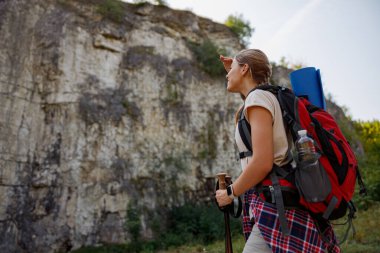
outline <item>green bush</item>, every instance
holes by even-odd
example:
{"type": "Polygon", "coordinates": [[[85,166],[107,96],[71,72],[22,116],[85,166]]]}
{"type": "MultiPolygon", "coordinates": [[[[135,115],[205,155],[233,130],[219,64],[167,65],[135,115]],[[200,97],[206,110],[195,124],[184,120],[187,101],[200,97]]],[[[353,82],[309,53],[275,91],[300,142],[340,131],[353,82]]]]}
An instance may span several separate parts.
{"type": "Polygon", "coordinates": [[[104,16],[105,17],[115,22],[120,23],[122,22],[124,15],[123,8],[123,4],[121,1],[117,0],[103,0],[98,6],[98,12],[104,16]]]}
{"type": "MultiPolygon", "coordinates": [[[[130,243],[124,246],[129,250],[126,252],[154,252],[158,250],[166,249],[175,247],[179,247],[183,245],[208,244],[218,240],[223,240],[224,236],[224,230],[223,213],[219,211],[215,204],[199,204],[189,203],[182,206],[172,208],[164,215],[153,215],[152,222],[152,231],[153,229],[155,240],[145,241],[140,238],[135,239],[130,243]]],[[[232,234],[234,235],[241,234],[242,229],[240,219],[231,219],[230,225],[232,234]]]]}
{"type": "MultiPolygon", "coordinates": [[[[167,248],[171,246],[177,246],[198,243],[210,243],[214,241],[224,239],[224,216],[214,204],[210,205],[194,204],[186,204],[186,205],[174,208],[169,212],[168,228],[166,232],[160,235],[161,241],[164,242],[164,247],[167,248]]],[[[240,219],[231,219],[231,234],[237,234],[241,233],[241,223],[240,219]]]]}
{"type": "Polygon", "coordinates": [[[358,203],[360,207],[368,208],[372,203],[374,201],[380,201],[380,166],[379,168],[380,160],[380,121],[376,120],[375,121],[361,122],[360,121],[354,122],[355,129],[363,146],[365,153],[365,157],[359,157],[359,167],[361,171],[362,176],[367,188],[368,196],[364,197],[356,195],[354,200],[358,203]]]}
{"type": "MultiPolygon", "coordinates": [[[[139,210],[136,203],[131,203],[127,209],[126,229],[133,239],[128,244],[116,245],[109,245],[98,247],[84,247],[73,252],[76,253],[97,253],[148,252],[156,252],[156,251],[185,245],[208,244],[224,239],[224,214],[218,209],[214,203],[206,204],[201,204],[189,203],[179,207],[175,207],[161,215],[160,214],[152,215],[152,229],[154,232],[155,239],[150,241],[144,240],[140,237],[140,233],[141,227],[139,217],[139,210]]],[[[242,237],[242,233],[241,220],[230,218],[230,225],[232,237],[238,235],[242,237]]]]}
{"type": "Polygon", "coordinates": [[[138,204],[137,201],[131,201],[127,207],[127,211],[125,227],[127,231],[132,237],[133,242],[138,240],[140,236],[141,226],[140,216],[138,208],[138,204]]]}
{"type": "Polygon", "coordinates": [[[211,76],[215,77],[217,76],[221,76],[225,74],[225,70],[222,64],[219,59],[220,54],[226,54],[225,49],[220,48],[216,46],[213,42],[208,39],[206,39],[202,44],[198,44],[193,42],[188,42],[187,44],[189,48],[193,53],[199,66],[203,70],[211,76]]]}

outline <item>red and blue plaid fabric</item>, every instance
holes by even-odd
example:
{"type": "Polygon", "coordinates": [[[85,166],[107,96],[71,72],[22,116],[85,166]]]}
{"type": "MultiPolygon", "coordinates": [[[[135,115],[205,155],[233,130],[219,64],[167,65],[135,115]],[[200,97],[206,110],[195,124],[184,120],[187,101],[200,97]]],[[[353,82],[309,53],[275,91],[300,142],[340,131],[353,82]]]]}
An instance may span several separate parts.
{"type": "Polygon", "coordinates": [[[312,217],[305,211],[296,209],[284,210],[287,219],[290,235],[286,237],[282,235],[276,207],[269,203],[264,202],[252,188],[244,194],[243,222],[243,229],[244,235],[247,241],[254,224],[257,225],[263,237],[270,247],[273,253],[286,253],[291,252],[295,253],[302,252],[310,252],[315,253],[322,252],[339,253],[340,249],[337,243],[334,232],[331,226],[328,227],[324,233],[325,240],[322,240],[317,228],[312,217]],[[250,220],[249,213],[249,208],[251,208],[253,216],[252,220],[250,220]],[[327,239],[330,243],[325,242],[327,239]]]}

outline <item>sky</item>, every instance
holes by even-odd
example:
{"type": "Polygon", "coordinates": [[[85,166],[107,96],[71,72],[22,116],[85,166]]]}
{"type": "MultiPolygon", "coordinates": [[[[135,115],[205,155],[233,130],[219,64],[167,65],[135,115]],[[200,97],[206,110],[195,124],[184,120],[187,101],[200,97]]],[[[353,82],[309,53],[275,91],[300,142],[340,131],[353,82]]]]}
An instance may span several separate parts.
{"type": "Polygon", "coordinates": [[[263,50],[268,56],[270,61],[279,62],[283,56],[291,64],[302,63],[303,66],[308,66],[320,69],[325,97],[328,93],[338,105],[347,109],[347,113],[355,120],[380,120],[380,0],[241,0],[165,0],[170,8],[189,10],[200,16],[205,17],[217,22],[223,23],[229,15],[242,15],[255,30],[250,40],[249,48],[257,48],[263,50]]]}

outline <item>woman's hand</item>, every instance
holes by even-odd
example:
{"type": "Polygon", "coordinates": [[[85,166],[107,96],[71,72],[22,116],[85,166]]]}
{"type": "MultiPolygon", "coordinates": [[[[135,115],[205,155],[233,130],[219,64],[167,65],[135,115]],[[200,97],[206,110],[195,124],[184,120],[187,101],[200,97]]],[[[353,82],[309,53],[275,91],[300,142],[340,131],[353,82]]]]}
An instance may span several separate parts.
{"type": "Polygon", "coordinates": [[[215,196],[219,206],[222,207],[228,205],[233,201],[227,194],[227,190],[217,190],[215,196]]]}
{"type": "Polygon", "coordinates": [[[225,69],[227,72],[228,73],[230,71],[232,62],[233,62],[233,58],[222,56],[224,55],[220,55],[220,60],[223,64],[225,69]]]}

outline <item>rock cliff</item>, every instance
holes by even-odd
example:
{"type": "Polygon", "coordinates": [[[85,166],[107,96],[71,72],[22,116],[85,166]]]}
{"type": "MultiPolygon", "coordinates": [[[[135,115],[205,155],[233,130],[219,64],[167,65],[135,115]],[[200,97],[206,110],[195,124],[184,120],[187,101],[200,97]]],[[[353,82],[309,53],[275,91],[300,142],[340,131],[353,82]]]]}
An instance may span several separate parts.
{"type": "Polygon", "coordinates": [[[85,245],[126,242],[130,237],[125,229],[126,210],[129,203],[138,203],[142,210],[140,219],[143,226],[143,236],[151,237],[150,216],[157,208],[169,208],[187,201],[208,196],[204,191],[205,177],[226,169],[235,176],[239,171],[235,156],[232,122],[234,111],[241,103],[239,97],[226,94],[224,76],[212,77],[200,69],[187,42],[199,43],[208,38],[231,55],[237,52],[241,47],[236,36],[226,27],[186,11],[175,11],[163,6],[122,4],[122,18],[118,23],[98,13],[100,1],[2,0],[0,4],[0,114],[0,197],[0,252],[63,252],[85,245]]]}
{"type": "MultiPolygon", "coordinates": [[[[239,96],[226,94],[224,74],[212,77],[201,69],[188,43],[199,44],[208,39],[231,55],[242,49],[238,38],[225,26],[197,16],[187,11],[177,11],[163,6],[122,4],[117,19],[102,13],[101,0],[0,0],[0,197],[0,252],[66,252],[84,245],[95,245],[101,243],[123,243],[131,238],[125,228],[127,205],[138,204],[143,237],[152,237],[151,218],[157,210],[162,210],[190,201],[204,201],[209,196],[205,189],[206,177],[225,170],[234,176],[238,175],[239,167],[233,142],[233,121],[235,109],[242,103],[239,96]]],[[[287,78],[277,77],[281,82],[287,78]]]]}

